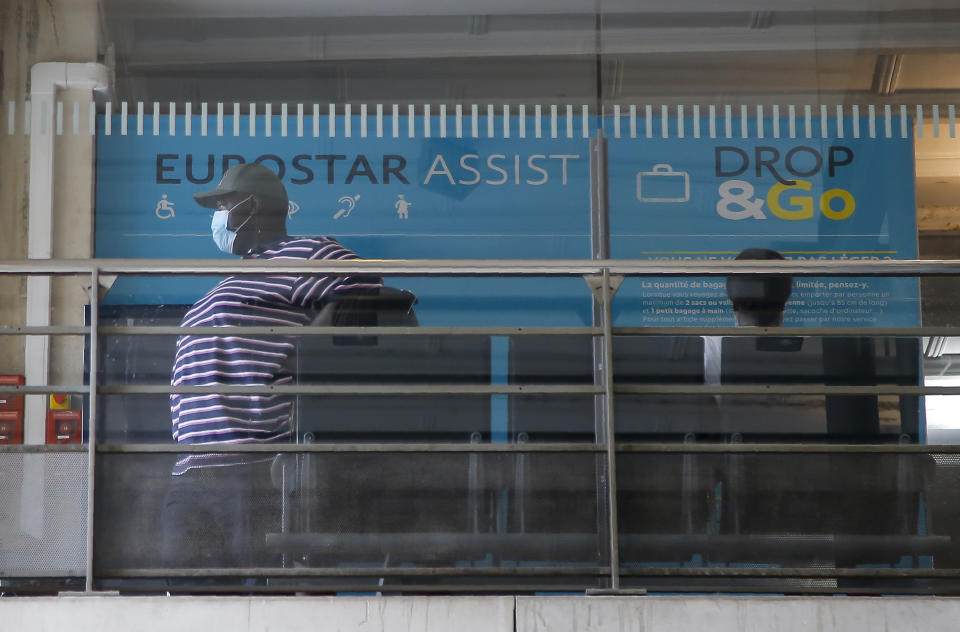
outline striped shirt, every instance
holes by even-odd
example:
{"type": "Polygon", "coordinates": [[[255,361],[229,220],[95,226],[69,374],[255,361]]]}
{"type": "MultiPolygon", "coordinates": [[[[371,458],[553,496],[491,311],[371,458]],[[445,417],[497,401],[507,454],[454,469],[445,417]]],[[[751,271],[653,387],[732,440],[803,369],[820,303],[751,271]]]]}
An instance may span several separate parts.
{"type": "MultiPolygon", "coordinates": [[[[315,314],[333,295],[381,288],[381,279],[372,277],[289,276],[233,277],[223,280],[190,308],[182,322],[183,327],[284,326],[301,326],[309,324],[315,314]]],[[[295,348],[294,338],[240,335],[185,335],[178,338],[171,380],[171,386],[256,386],[289,384],[295,381],[288,362],[295,348]]],[[[283,442],[292,439],[293,398],[283,395],[171,394],[172,435],[177,442],[187,444],[241,444],[283,442]]],[[[357,256],[332,238],[291,238],[250,253],[245,257],[276,260],[355,260],[357,256]]],[[[176,476],[192,468],[232,465],[251,462],[250,454],[192,454],[178,461],[173,471],[176,476]]]]}

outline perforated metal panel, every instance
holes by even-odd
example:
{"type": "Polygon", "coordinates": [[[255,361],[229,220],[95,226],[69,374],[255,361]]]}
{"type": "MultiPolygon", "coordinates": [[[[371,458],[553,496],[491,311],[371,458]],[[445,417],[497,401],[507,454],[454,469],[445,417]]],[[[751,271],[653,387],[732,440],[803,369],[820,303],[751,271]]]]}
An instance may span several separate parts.
{"type": "Polygon", "coordinates": [[[86,469],[86,454],[78,452],[62,453],[28,454],[0,451],[0,576],[35,575],[84,575],[86,540],[86,496],[87,492],[86,469]]]}

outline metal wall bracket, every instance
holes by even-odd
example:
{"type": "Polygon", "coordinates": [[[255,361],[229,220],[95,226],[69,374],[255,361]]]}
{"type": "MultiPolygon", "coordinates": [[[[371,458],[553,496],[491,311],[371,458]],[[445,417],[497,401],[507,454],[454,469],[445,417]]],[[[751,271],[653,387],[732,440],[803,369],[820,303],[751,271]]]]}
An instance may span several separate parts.
{"type": "MultiPolygon", "coordinates": [[[[118,275],[102,275],[99,277],[98,288],[98,299],[102,302],[111,288],[118,278],[118,275]]],[[[91,287],[89,285],[84,288],[89,294],[91,287]]]]}
{"type": "Polygon", "coordinates": [[[614,589],[606,588],[592,588],[585,591],[585,596],[592,597],[626,596],[647,596],[647,589],[639,588],[634,589],[628,588],[627,589],[621,588],[614,589]]]}
{"type": "MultiPolygon", "coordinates": [[[[584,279],[598,303],[602,301],[602,293],[603,275],[584,275],[584,279]]],[[[624,275],[609,275],[609,296],[611,300],[614,297],[624,279],[624,275]]]]}

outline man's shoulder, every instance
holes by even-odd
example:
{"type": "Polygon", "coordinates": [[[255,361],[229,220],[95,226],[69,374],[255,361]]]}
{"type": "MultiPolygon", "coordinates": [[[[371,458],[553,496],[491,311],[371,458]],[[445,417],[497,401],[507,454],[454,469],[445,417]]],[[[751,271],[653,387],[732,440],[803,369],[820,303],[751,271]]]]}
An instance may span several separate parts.
{"type": "Polygon", "coordinates": [[[311,258],[319,251],[326,249],[343,247],[334,239],[322,236],[302,237],[290,238],[271,245],[259,253],[259,257],[268,259],[281,257],[290,258],[311,258]]]}

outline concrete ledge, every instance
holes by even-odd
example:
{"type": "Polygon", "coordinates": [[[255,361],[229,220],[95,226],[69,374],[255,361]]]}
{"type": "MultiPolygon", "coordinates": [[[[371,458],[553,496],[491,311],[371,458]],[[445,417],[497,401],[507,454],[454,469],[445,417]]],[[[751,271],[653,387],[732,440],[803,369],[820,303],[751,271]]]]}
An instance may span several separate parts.
{"type": "Polygon", "coordinates": [[[275,632],[322,631],[473,632],[510,632],[514,626],[514,598],[509,597],[135,597],[94,595],[72,597],[21,597],[0,599],[0,629],[21,632],[192,632],[275,632]]]}
{"type": "Polygon", "coordinates": [[[902,632],[956,631],[960,620],[960,598],[877,597],[773,597],[706,596],[702,597],[517,597],[516,632],[608,631],[627,632],[707,631],[712,632],[810,632],[873,632],[878,630],[902,632]]]}
{"type": "Polygon", "coordinates": [[[901,597],[760,597],[718,596],[592,597],[570,596],[540,597],[415,597],[403,596],[365,597],[136,597],[97,595],[52,597],[17,597],[0,599],[0,629],[22,632],[129,632],[187,632],[193,630],[243,632],[283,631],[438,632],[629,632],[693,631],[726,632],[778,631],[859,632],[886,630],[901,632],[934,632],[956,630],[960,615],[960,598],[901,597]]]}

